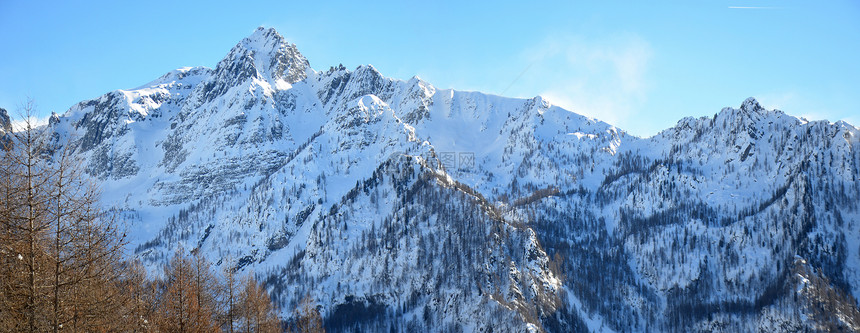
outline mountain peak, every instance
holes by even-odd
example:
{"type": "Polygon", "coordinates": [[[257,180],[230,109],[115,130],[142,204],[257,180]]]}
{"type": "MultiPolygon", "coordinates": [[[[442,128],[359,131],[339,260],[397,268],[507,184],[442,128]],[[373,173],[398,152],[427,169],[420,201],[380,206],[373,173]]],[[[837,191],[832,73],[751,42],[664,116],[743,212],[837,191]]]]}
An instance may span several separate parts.
{"type": "Polygon", "coordinates": [[[751,112],[760,113],[758,112],[766,111],[754,97],[749,97],[743,102],[740,108],[740,110],[751,112]]]}
{"type": "Polygon", "coordinates": [[[267,82],[271,86],[277,89],[287,89],[291,84],[303,80],[307,77],[307,70],[310,66],[308,61],[298,50],[295,45],[290,43],[273,28],[268,28],[259,27],[251,35],[241,40],[217,65],[214,74],[201,87],[203,94],[203,101],[210,101],[226,92],[232,87],[238,86],[251,79],[256,79],[267,82]]]}
{"type": "Polygon", "coordinates": [[[273,28],[267,28],[259,27],[249,36],[240,41],[218,65],[216,69],[218,77],[225,71],[241,81],[254,76],[274,84],[279,79],[291,84],[306,78],[305,70],[309,67],[309,62],[298,50],[295,45],[290,43],[273,28]]]}
{"type": "Polygon", "coordinates": [[[723,108],[715,117],[714,121],[725,123],[724,126],[732,126],[757,121],[766,115],[769,112],[753,97],[749,97],[743,101],[739,108],[727,107],[723,108]]]}
{"type": "Polygon", "coordinates": [[[253,49],[271,49],[273,46],[276,47],[282,44],[288,44],[283,36],[278,33],[274,28],[267,28],[260,26],[252,34],[242,40],[237,46],[241,45],[253,49]]]}

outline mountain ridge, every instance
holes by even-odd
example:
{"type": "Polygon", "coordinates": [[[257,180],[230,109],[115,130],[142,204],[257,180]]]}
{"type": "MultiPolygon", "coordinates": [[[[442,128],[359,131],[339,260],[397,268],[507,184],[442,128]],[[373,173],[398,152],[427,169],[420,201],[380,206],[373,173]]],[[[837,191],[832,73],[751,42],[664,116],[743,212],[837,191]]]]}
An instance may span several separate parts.
{"type": "Polygon", "coordinates": [[[816,267],[841,291],[860,297],[860,212],[860,129],[844,122],[805,122],[776,110],[766,110],[752,97],[711,117],[687,118],[649,138],[638,138],[606,123],[553,106],[543,98],[520,99],[437,88],[415,76],[407,81],[387,78],[370,65],[350,71],[340,66],[320,73],[273,29],[260,28],[237,44],[215,68],[181,67],[137,89],[112,91],[94,100],[80,102],[48,126],[84,160],[87,172],[104,183],[106,207],[118,211],[136,227],[130,233],[134,253],[155,273],[178,246],[202,250],[216,265],[256,271],[282,309],[290,309],[307,294],[318,300],[328,328],[339,331],[351,328],[450,331],[705,330],[719,328],[750,330],[775,326],[817,328],[790,290],[789,272],[796,267],[816,267]],[[356,308],[375,315],[349,319],[356,308]]]}

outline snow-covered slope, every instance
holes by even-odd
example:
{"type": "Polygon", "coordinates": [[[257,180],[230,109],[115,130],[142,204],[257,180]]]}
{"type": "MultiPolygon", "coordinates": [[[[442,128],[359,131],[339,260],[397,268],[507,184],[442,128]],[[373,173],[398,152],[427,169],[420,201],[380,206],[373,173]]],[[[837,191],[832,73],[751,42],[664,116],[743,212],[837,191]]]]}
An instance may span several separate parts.
{"type": "Polygon", "coordinates": [[[216,265],[254,271],[287,313],[306,294],[318,301],[329,329],[464,331],[573,331],[734,330],[815,328],[823,322],[808,311],[814,299],[793,271],[828,279],[833,291],[860,296],[860,149],[860,130],[846,123],[806,122],[777,111],[765,110],[752,98],[711,118],[687,119],[649,139],[636,138],[613,126],[554,106],[540,97],[526,100],[436,88],[416,77],[405,81],[383,77],[373,66],[315,71],[297,49],[272,29],[259,29],[235,46],[215,68],[180,68],[136,89],[115,91],[76,105],[48,125],[84,159],[89,173],[103,182],[105,204],[130,220],[133,251],[155,271],[179,248],[202,250],[216,265]]]}

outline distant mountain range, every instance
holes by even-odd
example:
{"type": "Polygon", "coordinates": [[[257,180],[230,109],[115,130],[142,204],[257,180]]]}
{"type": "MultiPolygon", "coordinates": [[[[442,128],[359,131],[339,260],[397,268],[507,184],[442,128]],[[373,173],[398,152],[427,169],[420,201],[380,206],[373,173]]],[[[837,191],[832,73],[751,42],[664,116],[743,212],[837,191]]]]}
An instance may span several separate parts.
{"type": "MultiPolygon", "coordinates": [[[[737,108],[723,108],[712,117],[688,118],[650,138],[639,138],[609,124],[554,106],[540,97],[522,99],[436,88],[417,77],[404,81],[385,77],[371,66],[315,71],[297,48],[272,29],[261,28],[237,44],[215,68],[180,68],[136,89],[112,91],[96,99],[80,102],[61,115],[53,115],[47,127],[83,159],[87,172],[102,183],[104,204],[130,221],[131,249],[156,273],[178,248],[201,250],[214,264],[256,273],[286,314],[306,295],[315,299],[330,331],[561,332],[576,331],[745,331],[860,330],[860,210],[860,129],[844,122],[808,121],[761,107],[755,99],[747,99],[737,108]]],[[[0,131],[10,131],[5,111],[0,111],[0,131]]]]}

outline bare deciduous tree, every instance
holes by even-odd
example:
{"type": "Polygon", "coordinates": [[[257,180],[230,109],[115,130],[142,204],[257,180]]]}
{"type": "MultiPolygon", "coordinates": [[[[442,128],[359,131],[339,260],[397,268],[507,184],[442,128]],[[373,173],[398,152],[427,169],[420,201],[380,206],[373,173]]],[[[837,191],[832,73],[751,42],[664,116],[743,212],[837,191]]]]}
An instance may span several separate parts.
{"type": "Polygon", "coordinates": [[[217,286],[213,284],[215,280],[209,265],[202,256],[196,254],[190,258],[181,247],[165,269],[165,275],[156,309],[156,325],[160,331],[171,332],[215,332],[220,330],[217,324],[216,292],[217,286]]]}
{"type": "Polygon", "coordinates": [[[317,309],[314,300],[309,296],[305,296],[300,303],[298,307],[294,312],[295,326],[296,332],[303,333],[312,333],[325,332],[321,315],[317,309]]]}
{"type": "Polygon", "coordinates": [[[34,105],[31,100],[22,107],[23,128],[13,132],[4,140],[0,165],[0,195],[4,199],[0,207],[0,263],[0,277],[3,300],[0,304],[0,326],[3,330],[58,331],[65,326],[86,331],[88,327],[108,328],[120,322],[119,318],[111,318],[124,301],[116,287],[121,280],[121,263],[124,238],[116,221],[103,211],[98,204],[99,194],[83,173],[65,145],[60,145],[47,128],[33,125],[34,105]]]}
{"type": "Polygon", "coordinates": [[[0,138],[0,226],[0,331],[58,332],[62,330],[87,332],[100,331],[142,332],[154,331],[175,332],[218,332],[222,327],[231,332],[238,326],[246,332],[280,332],[281,327],[276,310],[264,288],[249,275],[240,284],[231,270],[222,281],[202,254],[195,250],[190,257],[181,248],[165,270],[163,280],[151,281],[140,263],[124,259],[125,234],[114,213],[101,209],[97,187],[88,179],[67,142],[59,143],[62,137],[49,128],[33,126],[34,104],[28,101],[22,112],[24,127],[0,138]]]}
{"type": "Polygon", "coordinates": [[[229,264],[226,264],[224,270],[224,277],[221,290],[222,302],[224,306],[222,317],[222,326],[225,332],[233,333],[237,324],[238,309],[239,285],[233,266],[229,264]]]}
{"type": "Polygon", "coordinates": [[[281,332],[280,321],[277,316],[277,313],[268,294],[264,288],[253,278],[252,274],[249,274],[244,277],[242,284],[243,288],[239,300],[238,312],[240,315],[241,332],[281,332]]]}

